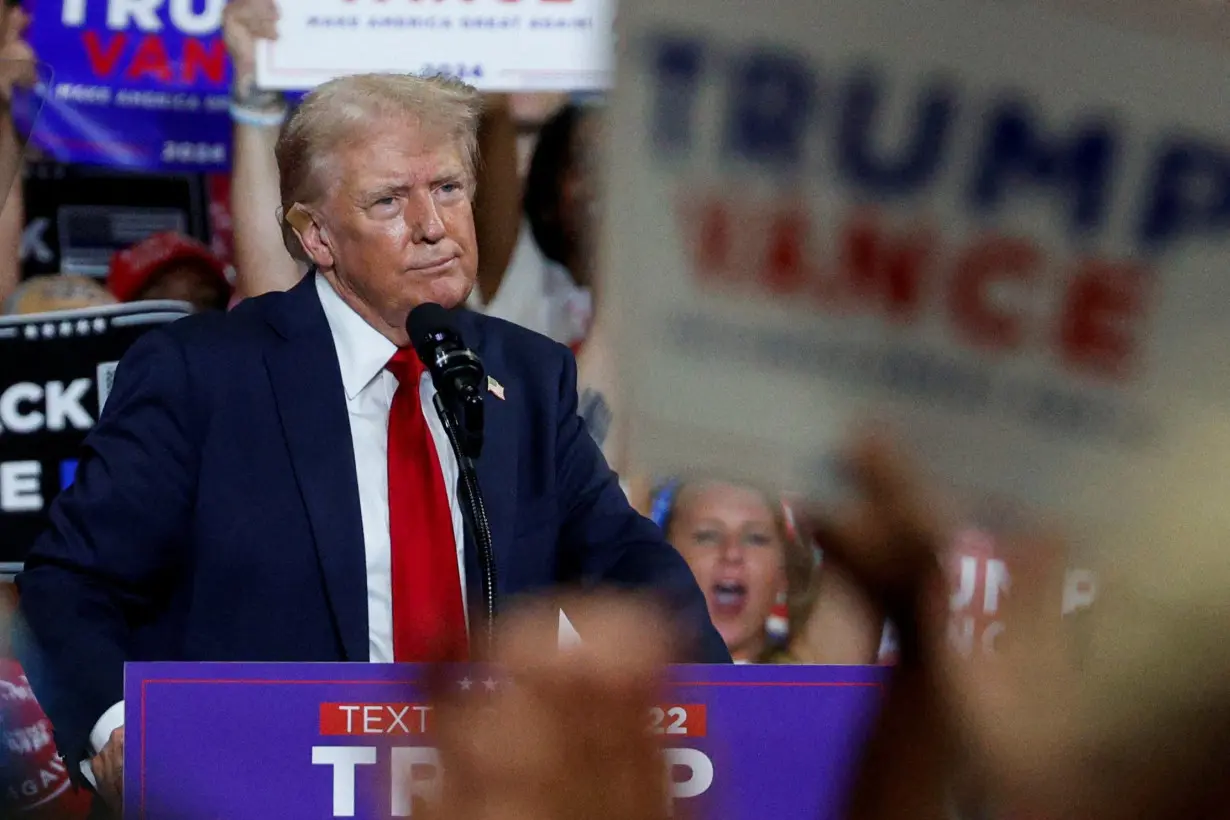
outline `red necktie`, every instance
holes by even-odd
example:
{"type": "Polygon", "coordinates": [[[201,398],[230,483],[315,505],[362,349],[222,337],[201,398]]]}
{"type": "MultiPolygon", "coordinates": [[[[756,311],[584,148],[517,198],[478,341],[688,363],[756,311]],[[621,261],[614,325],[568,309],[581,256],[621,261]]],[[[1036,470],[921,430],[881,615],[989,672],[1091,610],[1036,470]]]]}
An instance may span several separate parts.
{"type": "Polygon", "coordinates": [[[467,658],[467,635],[452,517],[440,462],[420,400],[419,384],[425,369],[411,348],[403,348],[389,361],[388,368],[398,380],[389,418],[388,439],[388,462],[394,659],[398,662],[428,662],[461,661],[467,658]]]}

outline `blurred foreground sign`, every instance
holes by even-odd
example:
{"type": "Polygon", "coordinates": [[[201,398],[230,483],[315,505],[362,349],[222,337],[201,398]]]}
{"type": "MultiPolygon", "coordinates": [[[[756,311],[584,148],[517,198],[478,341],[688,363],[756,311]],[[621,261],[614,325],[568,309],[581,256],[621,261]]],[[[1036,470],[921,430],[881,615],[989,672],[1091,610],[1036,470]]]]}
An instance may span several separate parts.
{"type": "Polygon", "coordinates": [[[1230,356],[1230,126],[1214,104],[1230,90],[1227,56],[1183,40],[1042,10],[1033,4],[970,0],[779,2],[760,4],[753,23],[739,5],[709,0],[667,3],[627,0],[620,5],[620,55],[612,117],[604,267],[623,327],[621,358],[630,464],[655,475],[718,471],[827,496],[834,492],[833,448],[857,422],[890,421],[924,464],[950,484],[975,518],[1010,517],[1041,509],[1076,525],[1129,520],[1180,479],[1230,493],[1230,356]]]}
{"type": "Polygon", "coordinates": [[[279,40],[259,42],[257,52],[258,82],[263,88],[305,90],[339,76],[372,72],[454,75],[484,91],[598,90],[609,85],[613,2],[609,0],[441,0],[389,3],[385,0],[280,0],[279,40]]]}
{"type": "Polygon", "coordinates": [[[57,494],[72,481],[84,438],[97,420],[109,392],[117,362],[140,335],[157,326],[183,317],[191,310],[185,303],[152,301],[85,309],[0,318],[0,567],[6,572],[15,571],[46,524],[49,505],[57,494]]]}
{"type": "MultiPolygon", "coordinates": [[[[425,667],[362,664],[127,664],[125,679],[126,725],[134,728],[125,748],[125,817],[184,820],[359,817],[367,819],[420,816],[423,802],[437,793],[442,776],[434,741],[435,719],[425,667]]],[[[678,813],[701,820],[837,820],[865,730],[878,706],[886,669],[871,667],[690,666],[674,668],[661,705],[646,716],[646,726],[663,738],[678,813]]],[[[496,698],[505,682],[495,672],[458,668],[449,680],[478,698],[496,698]]]]}

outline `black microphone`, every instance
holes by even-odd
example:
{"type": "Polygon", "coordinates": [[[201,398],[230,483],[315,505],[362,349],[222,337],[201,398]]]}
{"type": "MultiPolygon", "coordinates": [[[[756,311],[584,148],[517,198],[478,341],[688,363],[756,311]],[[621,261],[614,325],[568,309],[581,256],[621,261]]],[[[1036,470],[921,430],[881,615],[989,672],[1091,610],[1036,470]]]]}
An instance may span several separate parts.
{"type": "Polygon", "coordinates": [[[429,372],[440,400],[455,422],[460,445],[464,454],[472,459],[480,457],[483,441],[483,404],[486,386],[485,372],[481,361],[464,343],[453,313],[435,303],[424,303],[413,309],[407,317],[407,332],[417,355],[429,372]]]}
{"type": "Polygon", "coordinates": [[[489,657],[494,639],[493,625],[498,611],[497,572],[490,527],[474,461],[480,455],[483,442],[483,404],[486,387],[485,371],[478,356],[466,347],[456,323],[455,314],[437,304],[425,303],[413,309],[407,317],[407,332],[417,355],[430,373],[436,392],[433,403],[443,425],[458,463],[463,514],[474,538],[480,570],[484,623],[481,630],[489,657]]]}

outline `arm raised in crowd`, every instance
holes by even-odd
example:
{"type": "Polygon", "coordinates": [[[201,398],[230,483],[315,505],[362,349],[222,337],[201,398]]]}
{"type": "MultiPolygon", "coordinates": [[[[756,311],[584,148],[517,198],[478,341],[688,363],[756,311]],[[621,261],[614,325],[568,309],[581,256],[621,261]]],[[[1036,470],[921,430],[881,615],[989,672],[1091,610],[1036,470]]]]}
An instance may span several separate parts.
{"type": "Polygon", "coordinates": [[[232,117],[234,121],[233,130],[231,204],[234,226],[234,247],[237,291],[241,298],[253,297],[267,292],[288,290],[302,278],[307,268],[292,257],[284,245],[278,214],[280,203],[279,175],[274,151],[286,103],[281,94],[258,92],[255,88],[255,44],[258,39],[276,39],[277,8],[272,0],[233,0],[224,11],[224,36],[232,62],[234,81],[232,117]]]}
{"type": "Polygon", "coordinates": [[[20,7],[6,7],[0,13],[0,189],[5,196],[0,212],[0,305],[13,293],[21,277],[21,244],[24,226],[24,201],[22,183],[25,142],[20,139],[11,116],[11,97],[14,87],[27,87],[35,81],[35,56],[31,48],[22,38],[29,19],[20,7]]]}
{"type": "Polygon", "coordinates": [[[0,306],[13,294],[21,278],[21,246],[24,224],[24,201],[22,177],[23,162],[16,156],[22,151],[10,117],[6,111],[0,114],[0,172],[7,176],[11,168],[15,169],[13,179],[6,189],[0,184],[0,190],[6,190],[6,195],[0,213],[0,306]]]}

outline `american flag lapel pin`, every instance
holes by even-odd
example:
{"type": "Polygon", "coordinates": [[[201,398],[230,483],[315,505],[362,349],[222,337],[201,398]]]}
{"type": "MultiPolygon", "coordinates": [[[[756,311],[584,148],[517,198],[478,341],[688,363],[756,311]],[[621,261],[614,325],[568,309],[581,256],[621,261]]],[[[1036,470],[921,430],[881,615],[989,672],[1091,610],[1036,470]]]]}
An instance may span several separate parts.
{"type": "Polygon", "coordinates": [[[504,400],[505,396],[504,387],[496,380],[492,377],[488,375],[487,379],[488,391],[500,400],[504,400]]]}

